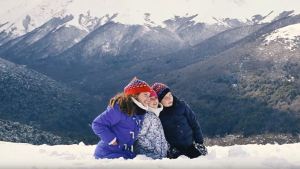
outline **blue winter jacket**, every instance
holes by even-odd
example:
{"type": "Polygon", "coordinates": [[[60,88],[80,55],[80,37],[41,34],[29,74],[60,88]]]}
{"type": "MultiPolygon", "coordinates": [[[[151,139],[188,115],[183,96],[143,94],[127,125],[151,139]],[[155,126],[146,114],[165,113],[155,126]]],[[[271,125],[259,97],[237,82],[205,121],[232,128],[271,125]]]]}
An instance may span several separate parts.
{"type": "Polygon", "coordinates": [[[175,147],[181,149],[186,149],[193,144],[193,140],[194,141],[198,143],[203,144],[203,138],[202,133],[199,122],[198,121],[195,114],[185,102],[178,99],[174,96],[174,101],[172,106],[170,107],[165,107],[162,112],[161,112],[159,117],[162,123],[167,141],[168,141],[171,147],[175,147]]]}
{"type": "Polygon", "coordinates": [[[133,152],[133,145],[137,138],[141,125],[143,116],[134,115],[130,116],[122,112],[121,111],[117,103],[113,108],[108,106],[106,110],[97,117],[94,120],[92,124],[92,128],[95,134],[101,138],[97,146],[94,154],[95,158],[109,158],[109,159],[122,157],[126,159],[131,159],[136,156],[133,152]],[[108,145],[115,137],[118,145],[108,145]]]}

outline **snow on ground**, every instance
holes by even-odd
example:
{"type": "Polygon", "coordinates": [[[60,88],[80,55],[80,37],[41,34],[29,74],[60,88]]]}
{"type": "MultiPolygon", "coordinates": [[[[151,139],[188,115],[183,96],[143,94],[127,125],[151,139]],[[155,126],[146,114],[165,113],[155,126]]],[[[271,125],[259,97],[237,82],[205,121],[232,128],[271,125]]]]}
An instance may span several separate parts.
{"type": "Polygon", "coordinates": [[[154,168],[165,169],[190,168],[220,168],[224,169],[231,168],[241,169],[246,168],[282,169],[284,168],[295,169],[300,168],[300,143],[280,145],[274,144],[276,145],[239,145],[224,147],[216,146],[208,147],[209,155],[192,159],[182,156],[177,159],[169,160],[171,159],[153,160],[141,155],[132,160],[116,159],[111,160],[107,159],[95,160],[92,155],[95,148],[95,145],[85,145],[81,143],[77,145],[55,145],[57,146],[41,145],[37,146],[24,143],[20,143],[0,142],[0,169],[20,168],[24,169],[57,168],[67,169],[74,168],[86,169],[91,168],[97,168],[101,169],[105,168],[116,169],[123,169],[127,168],[140,169],[154,168]]]}

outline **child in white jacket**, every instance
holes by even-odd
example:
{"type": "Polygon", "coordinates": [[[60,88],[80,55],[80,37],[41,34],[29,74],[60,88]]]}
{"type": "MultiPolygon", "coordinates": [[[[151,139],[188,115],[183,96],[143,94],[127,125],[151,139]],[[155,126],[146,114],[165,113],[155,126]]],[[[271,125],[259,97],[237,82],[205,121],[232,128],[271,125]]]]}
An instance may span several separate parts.
{"type": "Polygon", "coordinates": [[[152,91],[150,95],[150,98],[149,111],[145,114],[144,119],[142,124],[142,128],[138,136],[138,138],[134,146],[134,150],[137,155],[140,154],[145,155],[154,159],[159,159],[163,158],[167,156],[168,147],[168,143],[167,142],[164,134],[163,127],[159,118],[159,114],[162,110],[163,108],[162,104],[158,102],[158,98],[156,92],[152,91]]]}

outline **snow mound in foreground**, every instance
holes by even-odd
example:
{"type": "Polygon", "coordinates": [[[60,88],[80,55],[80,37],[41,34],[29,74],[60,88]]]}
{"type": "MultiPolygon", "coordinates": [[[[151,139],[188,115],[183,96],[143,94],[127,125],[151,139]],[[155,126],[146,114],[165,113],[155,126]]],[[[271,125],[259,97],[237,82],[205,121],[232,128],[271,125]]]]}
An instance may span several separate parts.
{"type": "Polygon", "coordinates": [[[128,168],[145,169],[149,168],[153,169],[157,168],[164,169],[191,168],[234,168],[238,169],[249,168],[257,168],[272,169],[276,168],[280,169],[287,168],[300,168],[300,160],[299,156],[300,152],[300,143],[280,145],[269,145],[237,145],[225,147],[217,146],[208,147],[209,155],[192,159],[182,156],[174,160],[167,159],[157,160],[153,160],[145,156],[141,155],[132,160],[117,159],[111,160],[107,159],[95,160],[93,157],[93,152],[96,146],[86,145],[82,143],[74,145],[55,145],[57,146],[41,145],[37,146],[23,143],[0,142],[0,168],[20,168],[24,169],[57,168],[66,168],[64,169],[77,168],[83,169],[92,168],[96,168],[100,169],[107,168],[113,169],[128,168]]]}

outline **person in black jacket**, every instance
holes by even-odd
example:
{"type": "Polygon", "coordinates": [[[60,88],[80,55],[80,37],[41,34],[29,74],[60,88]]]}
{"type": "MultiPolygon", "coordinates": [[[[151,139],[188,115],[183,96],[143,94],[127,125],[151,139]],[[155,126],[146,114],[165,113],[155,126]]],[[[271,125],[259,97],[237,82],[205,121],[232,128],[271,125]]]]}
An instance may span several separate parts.
{"type": "Polygon", "coordinates": [[[162,83],[154,83],[151,88],[157,93],[159,101],[161,102],[164,107],[159,116],[160,120],[161,120],[166,138],[170,145],[170,148],[168,154],[168,158],[176,158],[181,155],[185,155],[191,158],[195,158],[207,154],[207,150],[203,144],[203,137],[200,125],[197,119],[195,114],[188,105],[188,104],[183,101],[178,99],[176,96],[172,95],[171,91],[169,87],[162,83]]]}

